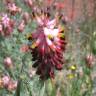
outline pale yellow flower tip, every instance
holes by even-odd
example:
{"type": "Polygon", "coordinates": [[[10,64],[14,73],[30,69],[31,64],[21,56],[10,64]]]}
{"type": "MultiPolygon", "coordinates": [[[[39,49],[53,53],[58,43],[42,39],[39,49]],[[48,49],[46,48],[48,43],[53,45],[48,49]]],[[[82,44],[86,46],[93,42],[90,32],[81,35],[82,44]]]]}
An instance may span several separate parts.
{"type": "Polygon", "coordinates": [[[65,34],[64,33],[60,33],[59,32],[58,37],[60,37],[64,38],[65,36],[65,34]]]}
{"type": "Polygon", "coordinates": [[[32,34],[27,34],[26,37],[27,39],[32,38],[32,34]]]}
{"type": "Polygon", "coordinates": [[[30,47],[33,49],[37,47],[37,44],[35,43],[33,43],[30,47]]]}
{"type": "Polygon", "coordinates": [[[75,75],[70,73],[71,74],[69,74],[66,76],[70,79],[72,79],[76,76],[75,75]]]}
{"type": "Polygon", "coordinates": [[[47,37],[50,39],[54,38],[53,37],[50,33],[47,37]]]}
{"type": "Polygon", "coordinates": [[[72,65],[72,67],[71,65],[69,69],[74,70],[76,70],[76,65],[72,65]]]}

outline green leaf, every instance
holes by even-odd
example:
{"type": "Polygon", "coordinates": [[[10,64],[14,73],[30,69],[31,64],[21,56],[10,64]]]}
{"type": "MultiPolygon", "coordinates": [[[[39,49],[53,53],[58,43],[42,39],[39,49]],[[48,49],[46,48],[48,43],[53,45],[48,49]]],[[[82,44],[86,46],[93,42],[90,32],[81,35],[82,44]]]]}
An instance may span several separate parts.
{"type": "Polygon", "coordinates": [[[45,82],[44,85],[41,89],[40,92],[40,96],[44,96],[45,90],[45,82]]]}
{"type": "Polygon", "coordinates": [[[21,82],[22,82],[20,78],[18,81],[18,82],[16,91],[15,96],[20,96],[21,86],[21,82]]]}

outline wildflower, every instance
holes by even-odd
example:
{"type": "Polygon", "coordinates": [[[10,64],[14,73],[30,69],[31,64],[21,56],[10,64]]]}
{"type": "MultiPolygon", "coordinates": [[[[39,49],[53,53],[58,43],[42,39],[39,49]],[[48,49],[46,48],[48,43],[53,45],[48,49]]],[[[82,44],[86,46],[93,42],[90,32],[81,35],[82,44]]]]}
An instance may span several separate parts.
{"type": "Polygon", "coordinates": [[[86,61],[87,66],[88,68],[92,68],[94,65],[95,58],[93,54],[88,54],[85,59],[86,61]]]}
{"type": "Polygon", "coordinates": [[[14,21],[13,20],[9,18],[7,14],[2,14],[0,21],[1,29],[1,35],[5,36],[9,36],[13,31],[14,25],[14,21]]]}
{"type": "Polygon", "coordinates": [[[63,53],[65,49],[66,41],[65,42],[64,28],[59,24],[58,23],[59,21],[57,17],[55,19],[51,20],[50,19],[47,15],[47,13],[42,13],[39,17],[36,13],[35,16],[35,20],[37,21],[38,25],[38,26],[35,32],[34,32],[28,37],[29,41],[29,44],[32,56],[32,60],[36,62],[33,65],[33,67],[37,68],[36,74],[40,75],[41,80],[42,79],[46,79],[50,77],[50,78],[54,78],[54,71],[55,69],[60,70],[62,69],[63,65],[63,53]]]}
{"type": "Polygon", "coordinates": [[[17,85],[17,81],[12,80],[9,76],[5,75],[0,79],[1,88],[2,87],[3,87],[7,89],[9,91],[14,91],[12,90],[16,89],[17,85]]]}
{"type": "Polygon", "coordinates": [[[8,3],[7,8],[7,10],[12,14],[10,15],[15,15],[16,13],[20,13],[21,12],[21,8],[18,7],[14,4],[16,3],[8,3]]]}
{"type": "Polygon", "coordinates": [[[8,86],[10,79],[10,77],[6,75],[2,77],[3,86],[6,87],[8,86]]]}
{"type": "Polygon", "coordinates": [[[13,63],[11,58],[10,57],[6,57],[4,60],[4,63],[5,67],[9,68],[13,66],[12,65],[13,63]]]}
{"type": "Polygon", "coordinates": [[[7,88],[8,91],[12,91],[16,89],[17,87],[17,81],[10,80],[10,81],[7,88]]]}

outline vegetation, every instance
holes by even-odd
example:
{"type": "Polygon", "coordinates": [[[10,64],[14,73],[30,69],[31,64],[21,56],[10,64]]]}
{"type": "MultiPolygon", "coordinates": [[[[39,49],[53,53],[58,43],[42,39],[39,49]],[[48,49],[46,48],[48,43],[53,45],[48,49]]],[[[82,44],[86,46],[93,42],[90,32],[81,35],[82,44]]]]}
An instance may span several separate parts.
{"type": "MultiPolygon", "coordinates": [[[[92,5],[91,9],[87,6],[89,6],[89,0],[84,0],[82,1],[80,0],[76,3],[76,0],[71,0],[72,2],[71,3],[65,2],[69,0],[14,0],[0,0],[0,96],[96,96],[96,42],[96,0],[92,0],[91,4],[90,2],[90,6],[92,5]],[[37,68],[32,67],[34,64],[32,53],[30,49],[30,43],[28,39],[28,38],[33,32],[37,30],[38,32],[38,25],[42,23],[41,20],[39,23],[39,17],[38,15],[37,17],[38,12],[41,17],[42,9],[45,13],[47,11],[46,15],[51,15],[51,19],[54,20],[54,17],[59,23],[60,21],[64,31],[64,35],[66,39],[67,44],[66,45],[66,49],[60,52],[65,55],[63,56],[64,60],[62,68],[61,67],[62,70],[57,71],[59,70],[54,69],[54,76],[48,74],[42,69],[44,76],[48,75],[48,76],[47,80],[40,78],[40,74],[36,74],[37,68]],[[77,3],[80,4],[82,3],[81,9],[76,8],[77,3]],[[70,9],[68,12],[68,6],[70,9]],[[72,7],[70,8],[70,4],[72,7]],[[35,18],[37,21],[36,23],[35,18]]],[[[36,60],[40,59],[38,57],[34,59],[36,60]]],[[[48,37],[52,39],[52,35],[48,37]]],[[[44,62],[44,66],[48,66],[44,62]]],[[[54,24],[51,26],[54,26],[55,22],[51,24],[54,24]]],[[[31,45],[32,43],[34,41],[31,41],[31,45]]],[[[54,58],[51,55],[52,59],[54,58]]],[[[56,26],[56,28],[60,28],[58,27],[56,26]]]]}

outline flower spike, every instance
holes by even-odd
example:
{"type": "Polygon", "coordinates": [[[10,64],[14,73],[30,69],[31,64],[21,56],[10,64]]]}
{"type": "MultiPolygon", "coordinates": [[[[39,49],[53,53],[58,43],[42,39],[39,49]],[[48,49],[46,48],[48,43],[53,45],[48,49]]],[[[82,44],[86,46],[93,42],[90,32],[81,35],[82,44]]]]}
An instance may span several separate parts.
{"type": "Polygon", "coordinates": [[[59,19],[57,19],[57,17],[52,20],[49,20],[52,18],[47,17],[45,13],[45,16],[44,14],[40,14],[40,15],[35,14],[35,20],[36,20],[38,24],[37,28],[35,32],[32,32],[32,34],[28,36],[30,50],[31,50],[32,57],[32,61],[34,61],[33,67],[37,68],[36,74],[40,75],[40,78],[44,80],[48,79],[49,78],[54,78],[54,71],[55,69],[60,70],[62,69],[64,62],[63,57],[63,53],[65,49],[66,43],[64,32],[65,31],[59,23],[59,19]]]}

